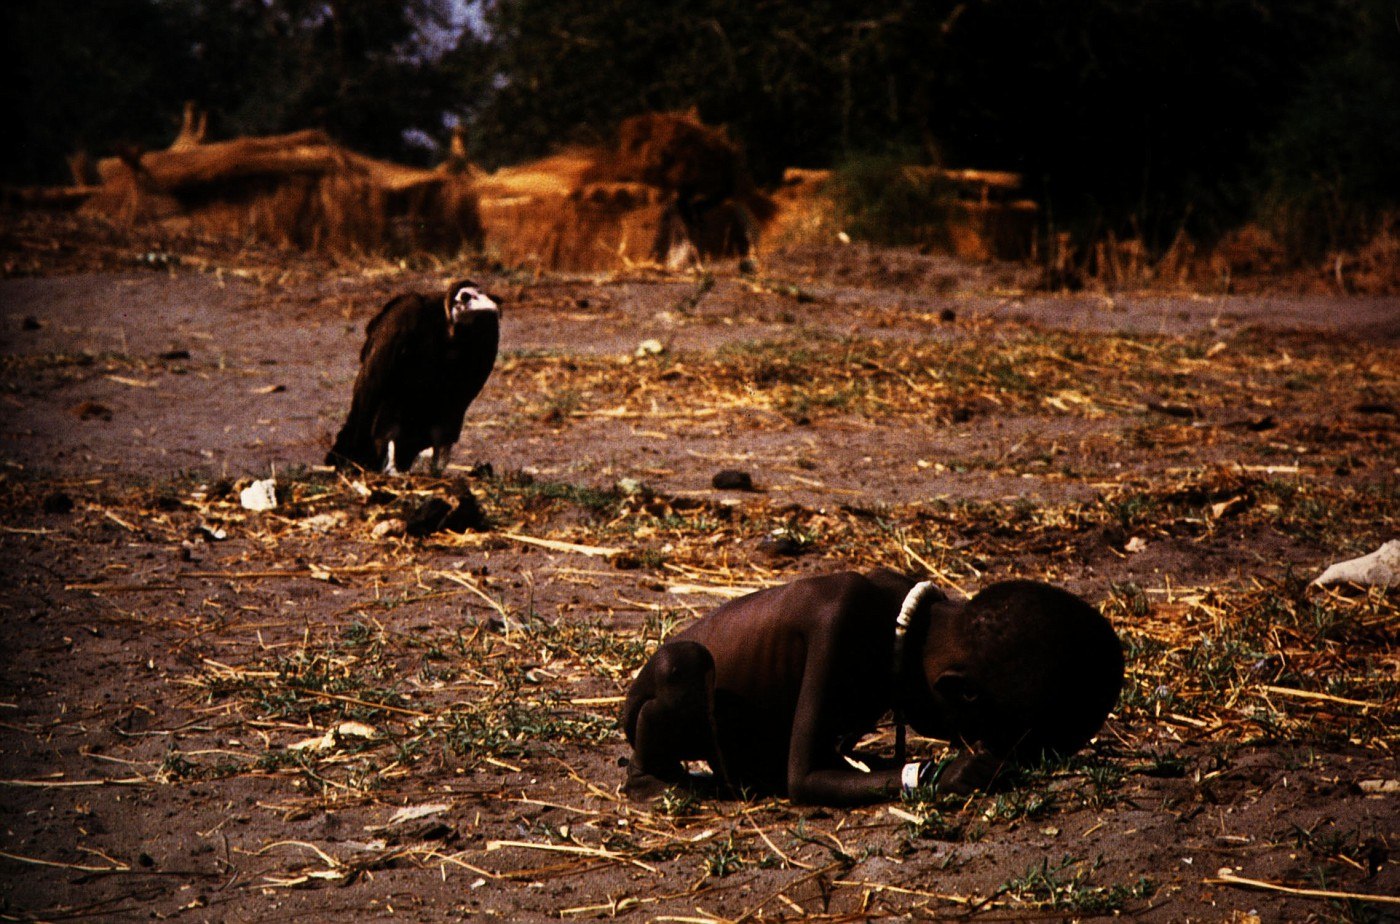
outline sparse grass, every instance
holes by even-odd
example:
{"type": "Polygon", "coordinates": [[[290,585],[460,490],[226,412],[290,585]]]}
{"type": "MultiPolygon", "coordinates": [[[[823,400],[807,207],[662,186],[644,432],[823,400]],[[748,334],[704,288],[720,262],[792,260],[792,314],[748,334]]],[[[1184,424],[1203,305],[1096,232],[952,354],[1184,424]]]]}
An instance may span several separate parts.
{"type": "Polygon", "coordinates": [[[1142,876],[1132,883],[1104,886],[1092,884],[1093,875],[1103,865],[1101,857],[1091,863],[1066,855],[1053,864],[1048,858],[1029,868],[1021,875],[1005,882],[995,890],[994,897],[1009,897],[1021,904],[1041,909],[1089,915],[1106,915],[1120,913],[1132,902],[1151,897],[1156,892],[1156,884],[1150,877],[1142,876]]]}
{"type": "Polygon", "coordinates": [[[1378,592],[1355,598],[1315,593],[1297,584],[1269,585],[1258,583],[1255,588],[1231,593],[1208,592],[1187,602],[1153,604],[1143,613],[1140,598],[1111,597],[1105,608],[1112,618],[1151,628],[1161,640],[1128,634],[1129,679],[1119,710],[1125,720],[1143,722],[1166,715],[1178,716],[1251,739],[1299,743],[1345,736],[1353,740],[1395,743],[1395,729],[1380,717],[1400,698],[1400,685],[1380,667],[1372,652],[1394,648],[1398,613],[1394,599],[1378,592]]]}
{"type": "MultiPolygon", "coordinates": [[[[471,484],[503,533],[624,548],[634,570],[618,570],[619,557],[540,557],[491,534],[406,543],[370,541],[373,518],[440,489],[442,481],[366,479],[377,499],[361,497],[336,475],[279,470],[280,511],[257,519],[241,511],[233,488],[183,476],[138,484],[77,482],[80,527],[106,544],[147,543],[158,557],[182,549],[200,523],[229,524],[233,542],[194,546],[203,570],[287,575],[214,581],[178,622],[202,721],[166,751],[147,751],[141,774],[168,785],[246,775],[302,804],[400,804],[463,772],[491,808],[518,795],[561,803],[571,822],[533,820],[509,804],[493,830],[558,846],[599,845],[628,859],[674,864],[688,881],[732,888],[785,852],[807,865],[853,866],[873,851],[897,850],[911,885],[1019,836],[1057,828],[1066,845],[1082,817],[1163,804],[1153,778],[1167,778],[1193,808],[1231,795],[1218,779],[1242,743],[1279,747],[1288,774],[1330,772],[1338,747],[1385,755],[1400,745],[1390,717],[1400,697],[1393,661],[1400,619],[1394,594],[1317,592],[1273,554],[1277,545],[1357,555],[1394,536],[1400,505],[1386,418],[1347,416],[1358,377],[1385,403],[1399,394],[1393,348],[1235,335],[1222,351],[1209,339],[1063,335],[1004,325],[953,341],[797,333],[708,352],[671,351],[649,359],[546,351],[505,354],[493,385],[520,397],[509,418],[566,439],[581,418],[618,413],[681,437],[696,419],[782,434],[799,418],[855,427],[954,428],[975,439],[1008,421],[1031,430],[1069,418],[1074,436],[971,447],[937,459],[958,487],[1031,474],[1072,483],[1075,493],[969,490],[970,499],[847,497],[799,506],[780,493],[747,495],[736,509],[686,491],[624,491],[577,476],[472,475],[471,484]],[[732,803],[674,791],[652,806],[612,804],[619,736],[613,700],[660,641],[712,603],[666,597],[670,582],[755,586],[788,578],[788,566],[749,554],[774,533],[813,553],[801,570],[931,565],[937,579],[971,588],[1010,574],[1080,581],[1121,631],[1129,678],[1110,726],[1090,753],[1021,772],[1008,791],[959,800],[927,793],[902,805],[915,820],[892,821],[877,810],[819,814],[778,799],[732,803]],[[1090,577],[1086,564],[1117,563],[1131,535],[1198,556],[1259,549],[1229,576],[1199,587],[1147,567],[1090,577]],[[316,600],[318,622],[278,607],[314,581],[334,595],[316,600]],[[345,516],[338,531],[312,544],[296,524],[317,512],[345,516]],[[276,624],[229,658],[212,641],[252,624],[276,624]],[[523,767],[539,783],[500,794],[497,763],[523,767]],[[1147,398],[1192,405],[1191,420],[1143,410],[1147,398]],[[595,761],[580,777],[564,781],[582,753],[595,761]],[[505,629],[487,623],[496,604],[510,615],[505,629]],[[336,728],[353,721],[371,727],[369,737],[336,728]],[[485,601],[435,568],[477,585],[485,601]]],[[[1154,889],[1150,881],[1107,882],[1103,865],[1067,857],[1020,872],[977,907],[994,915],[1051,913],[1066,917],[1129,912],[1154,889]]],[[[1353,886],[1378,853],[1367,829],[1317,827],[1273,832],[1277,848],[1304,856],[1302,877],[1353,886]]],[[[45,484],[16,470],[0,476],[0,503],[23,512],[38,508],[45,484]]],[[[145,632],[152,619],[121,588],[100,603],[145,632]]],[[[795,460],[796,469],[825,481],[830,466],[818,441],[795,460]]],[[[97,358],[70,364],[79,375],[146,372],[97,358]]],[[[602,861],[592,856],[556,867],[567,877],[602,861]]],[[[1338,918],[1364,920],[1365,905],[1337,905],[1338,918]]]]}
{"type": "Polygon", "coordinates": [[[833,195],[837,211],[844,226],[857,238],[879,243],[918,243],[935,241],[946,244],[948,239],[947,216],[957,192],[951,183],[923,173],[912,172],[906,168],[922,160],[913,151],[902,154],[864,154],[852,156],[838,167],[833,176],[833,195]]]}
{"type": "Polygon", "coordinates": [[[538,480],[528,475],[516,474],[488,479],[485,486],[488,499],[497,506],[509,508],[518,505],[536,509],[549,506],[553,503],[581,508],[600,517],[616,515],[623,501],[623,495],[614,488],[601,488],[553,480],[538,480]]]}
{"type": "Polygon", "coordinates": [[[714,276],[708,270],[699,276],[693,289],[677,300],[674,306],[674,310],[682,314],[686,314],[695,310],[707,294],[713,289],[715,282],[714,276]]]}
{"type": "Polygon", "coordinates": [[[715,843],[704,852],[703,867],[706,874],[713,878],[723,878],[743,868],[747,862],[735,842],[732,833],[725,840],[715,843]]]}
{"type": "MultiPolygon", "coordinates": [[[[614,717],[569,704],[567,696],[552,686],[534,682],[514,663],[521,647],[495,634],[474,633],[470,645],[461,635],[390,633],[359,620],[349,623],[335,639],[319,641],[312,636],[293,654],[275,656],[242,668],[214,667],[193,681],[212,703],[230,707],[248,719],[270,718],[332,731],[344,722],[367,723],[376,732],[372,738],[332,733],[325,744],[292,748],[284,741],[246,764],[224,764],[217,774],[292,771],[319,785],[342,785],[358,791],[373,790],[386,770],[450,756],[455,762],[548,755],[564,744],[595,744],[616,735],[614,717]],[[402,674],[402,663],[449,657],[470,657],[471,669],[419,673],[417,680],[458,690],[450,705],[426,710],[412,697],[386,685],[391,677],[407,689],[415,680],[402,674]]],[[[634,639],[605,630],[598,623],[580,624],[538,624],[530,635],[533,651],[555,666],[571,663],[600,676],[617,679],[639,666],[648,647],[646,634],[634,639]]],[[[209,776],[215,772],[171,751],[160,770],[170,778],[209,776]]]]}

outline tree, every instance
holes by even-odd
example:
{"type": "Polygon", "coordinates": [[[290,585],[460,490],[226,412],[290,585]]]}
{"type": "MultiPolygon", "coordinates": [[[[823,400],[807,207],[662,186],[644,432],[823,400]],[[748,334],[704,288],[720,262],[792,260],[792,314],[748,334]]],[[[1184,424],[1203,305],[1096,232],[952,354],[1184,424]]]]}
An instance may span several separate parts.
{"type": "Polygon", "coordinates": [[[452,28],[451,0],[408,0],[395,4],[364,0],[16,0],[0,6],[6,66],[6,124],[14,131],[2,170],[9,181],[62,180],[64,156],[81,147],[104,153],[117,141],[161,148],[173,138],[184,100],[193,99],[212,112],[212,135],[224,137],[322,127],[343,143],[372,154],[408,159],[425,156],[406,141],[405,132],[416,127],[432,135],[443,132],[442,118],[455,92],[424,34],[452,28]]]}
{"type": "Polygon", "coordinates": [[[728,124],[746,145],[757,176],[772,180],[784,165],[830,165],[868,152],[906,151],[906,157],[1023,172],[1032,195],[1051,205],[1059,222],[1087,231],[1134,230],[1161,244],[1184,226],[1208,236],[1254,211],[1262,141],[1271,135],[1317,65],[1357,36],[1359,6],[1382,0],[1280,0],[1269,5],[1247,0],[821,0],[805,4],[758,0],[600,0],[586,4],[549,0],[494,0],[486,5],[486,35],[468,37],[479,76],[463,95],[476,154],[492,165],[537,155],[560,144],[604,136],[621,117],[644,111],[695,106],[706,121],[728,124]]]}
{"type": "Polygon", "coordinates": [[[187,43],[186,23],[150,0],[21,0],[0,5],[0,54],[3,58],[5,97],[4,125],[10,137],[3,149],[3,175],[8,181],[57,182],[68,178],[63,158],[78,149],[107,151],[115,141],[152,145],[168,142],[177,126],[183,88],[193,79],[189,59],[179,54],[151,53],[151,49],[180,49],[187,43]]]}

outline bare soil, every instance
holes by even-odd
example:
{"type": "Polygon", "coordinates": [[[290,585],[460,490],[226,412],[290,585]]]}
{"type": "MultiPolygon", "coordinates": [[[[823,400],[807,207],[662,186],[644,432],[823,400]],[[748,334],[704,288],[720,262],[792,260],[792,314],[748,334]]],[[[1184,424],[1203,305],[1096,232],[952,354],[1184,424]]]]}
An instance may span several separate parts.
{"type": "Polygon", "coordinates": [[[0,344],[0,917],[6,920],[515,919],[751,920],[876,918],[1083,919],[1112,914],[1171,921],[1379,920],[1398,909],[1396,711],[1400,696],[1396,591],[1308,589],[1312,575],[1400,535],[1400,299],[1033,292],[1024,267],[972,267],[915,252],[846,247],[779,254],[759,275],[530,277],[461,263],[335,263],[200,242],[149,242],[108,230],[10,215],[1,237],[0,344]],[[733,594],[811,573],[880,564],[924,571],[961,592],[1013,574],[1060,582],[1104,608],[1126,641],[1130,677],[1121,705],[1092,749],[1064,764],[1028,772],[998,795],[835,811],[770,799],[622,802],[617,701],[658,639],[733,594]],[[364,323],[394,291],[435,289],[467,272],[505,299],[501,357],[445,477],[343,478],[318,466],[346,407],[364,323]],[[409,539],[392,522],[470,490],[492,527],[409,539]],[[239,489],[275,477],[280,505],[260,514],[240,506],[239,489]],[[748,471],[757,491],[712,489],[720,469],[748,471]]]}

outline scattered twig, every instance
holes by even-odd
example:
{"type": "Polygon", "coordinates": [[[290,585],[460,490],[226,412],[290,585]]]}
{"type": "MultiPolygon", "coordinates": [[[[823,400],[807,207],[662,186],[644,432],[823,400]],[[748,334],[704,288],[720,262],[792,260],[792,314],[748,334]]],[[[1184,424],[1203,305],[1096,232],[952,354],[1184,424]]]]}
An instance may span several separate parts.
{"type": "Polygon", "coordinates": [[[1227,869],[1222,868],[1215,878],[1207,878],[1202,881],[1207,884],[1216,884],[1274,892],[1302,897],[1384,904],[1400,905],[1400,896],[1394,896],[1292,887],[1240,876],[1227,869]]]}

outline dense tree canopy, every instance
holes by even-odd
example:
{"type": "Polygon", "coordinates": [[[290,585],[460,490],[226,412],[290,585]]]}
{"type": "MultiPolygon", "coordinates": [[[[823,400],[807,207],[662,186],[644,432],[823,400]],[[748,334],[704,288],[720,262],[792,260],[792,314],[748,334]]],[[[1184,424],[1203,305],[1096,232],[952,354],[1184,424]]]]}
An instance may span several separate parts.
{"type": "Polygon", "coordinates": [[[161,147],[172,139],[184,100],[195,99],[212,113],[212,133],[221,137],[323,127],[349,146],[374,154],[409,157],[414,153],[404,134],[412,128],[431,133],[442,129],[442,115],[460,98],[426,45],[426,36],[451,24],[449,0],[406,0],[398,4],[367,0],[9,0],[0,10],[6,81],[7,125],[17,126],[4,162],[6,178],[53,180],[63,175],[63,156],[80,147],[104,154],[117,142],[161,147]]]}
{"type": "Polygon", "coordinates": [[[120,140],[160,145],[170,139],[183,99],[195,98],[212,111],[219,136],[321,127],[356,149],[403,159],[428,156],[415,139],[442,142],[452,122],[466,123],[473,156],[488,167],[536,156],[565,143],[604,138],[620,118],[640,112],[695,107],[706,121],[724,124],[745,144],[759,180],[772,180],[787,165],[826,166],[872,154],[1022,172],[1057,223],[1087,231],[1130,226],[1161,243],[1185,225],[1202,234],[1260,214],[1321,216],[1333,237],[1355,232],[1359,215],[1400,204],[1400,31],[1393,0],[819,0],[801,4],[771,0],[457,0],[14,0],[3,9],[10,126],[19,126],[3,164],[8,180],[55,179],[64,154],[81,145],[99,152],[120,140]]]}

